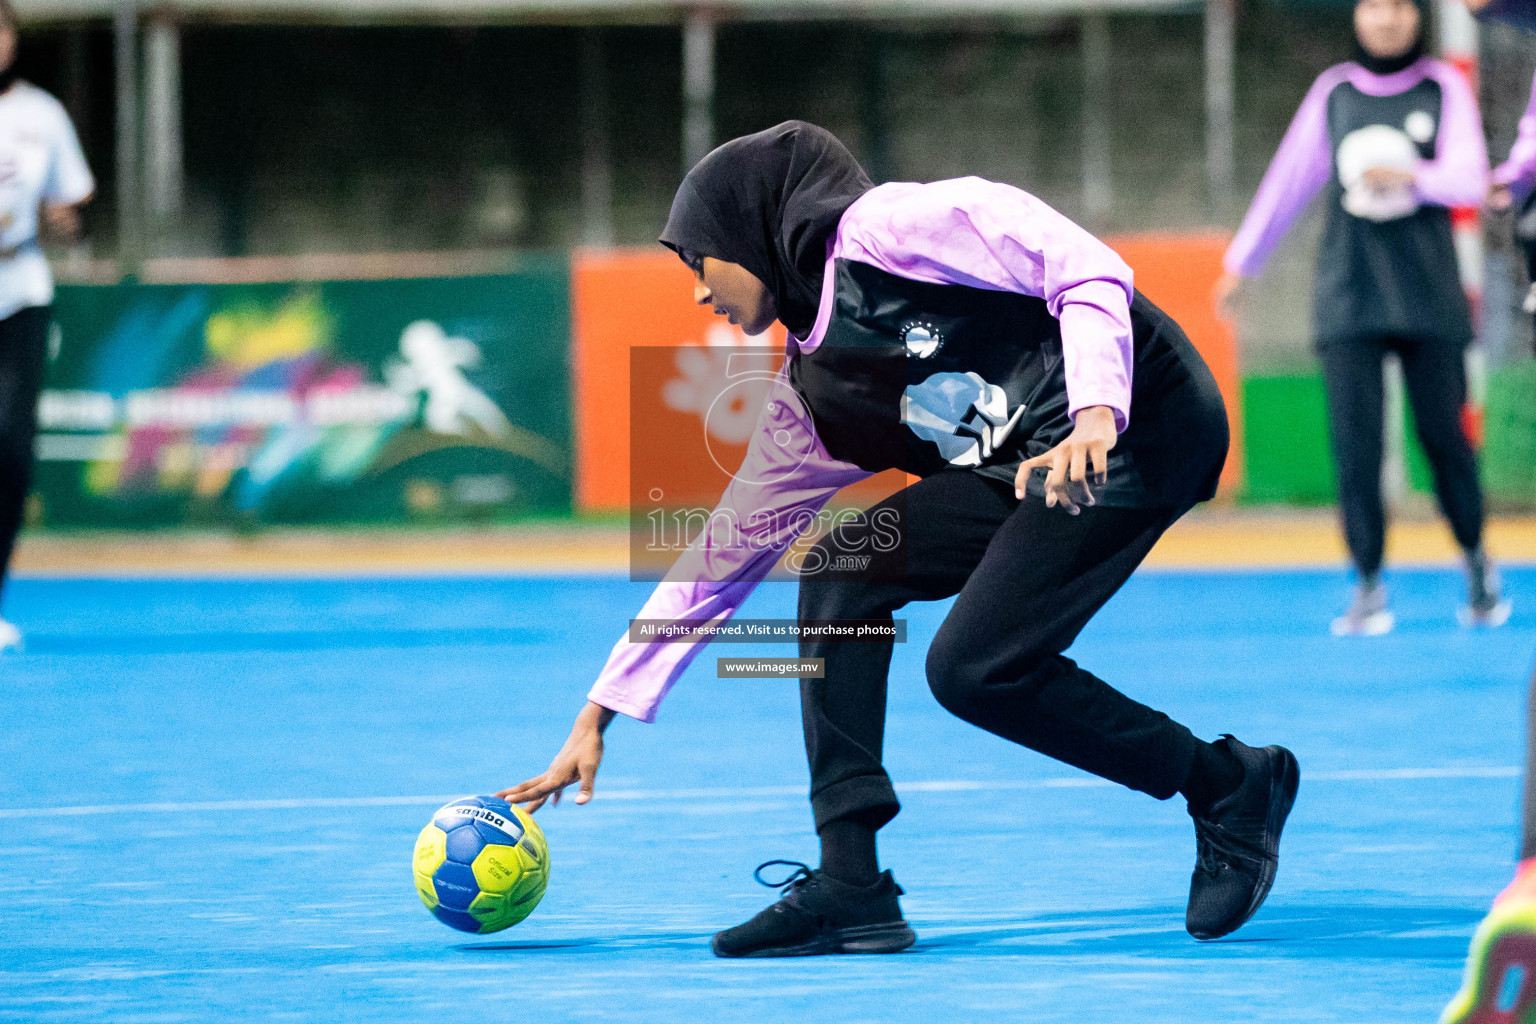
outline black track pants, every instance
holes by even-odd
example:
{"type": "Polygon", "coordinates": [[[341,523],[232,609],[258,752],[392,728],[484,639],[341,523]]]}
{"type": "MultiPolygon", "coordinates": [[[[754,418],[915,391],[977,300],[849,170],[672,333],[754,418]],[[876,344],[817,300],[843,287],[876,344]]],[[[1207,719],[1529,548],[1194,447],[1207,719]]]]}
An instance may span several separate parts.
{"type": "Polygon", "coordinates": [[[1383,452],[1383,358],[1388,351],[1397,351],[1402,363],[1407,394],[1419,439],[1432,468],[1437,498],[1459,544],[1469,550],[1482,543],[1483,503],[1476,456],[1461,424],[1461,411],[1466,399],[1464,357],[1461,348],[1444,342],[1378,338],[1331,342],[1320,349],[1326,383],[1331,436],[1345,536],[1354,564],[1362,574],[1376,574],[1382,563],[1386,519],[1380,486],[1383,452]]]}
{"type": "Polygon", "coordinates": [[[28,307],[0,321],[0,589],[4,586],[16,538],[21,526],[31,480],[37,408],[44,367],[51,307],[28,307]]]}
{"type": "MultiPolygon", "coordinates": [[[[1115,690],[1062,655],[1091,617],[1125,582],[1179,512],[1087,507],[1076,517],[1036,499],[1016,502],[1009,485],[953,469],[919,481],[874,509],[890,507],[900,516],[902,544],[885,554],[860,543],[859,529],[846,529],[820,543],[827,558],[849,550],[871,552],[873,563],[859,571],[825,572],[801,582],[800,620],[856,619],[885,620],[908,602],[959,596],[927,652],[927,680],[940,703],[954,714],[988,731],[1110,780],[1161,798],[1169,798],[1186,779],[1198,742],[1186,728],[1115,690]]],[[[881,761],[891,644],[843,643],[814,639],[801,642],[802,658],[825,658],[825,679],[802,679],[802,709],[816,825],[851,816],[879,826],[894,816],[900,806],[881,761]]]]}

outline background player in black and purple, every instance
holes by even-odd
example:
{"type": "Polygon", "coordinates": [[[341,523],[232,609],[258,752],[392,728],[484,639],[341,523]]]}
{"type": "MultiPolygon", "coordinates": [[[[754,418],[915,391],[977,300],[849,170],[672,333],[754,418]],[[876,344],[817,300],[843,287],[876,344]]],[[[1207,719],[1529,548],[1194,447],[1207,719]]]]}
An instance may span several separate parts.
{"type": "Polygon", "coordinates": [[[1355,9],[1356,59],[1325,70],[1303,101],[1227,254],[1217,299],[1226,307],[1242,278],[1257,273],[1293,222],[1317,193],[1325,193],[1325,224],[1317,258],[1312,326],[1326,381],[1332,443],[1345,536],[1360,581],[1353,602],[1333,626],[1338,634],[1377,634],[1393,628],[1381,575],[1385,530],[1381,477],[1383,446],[1383,356],[1393,351],[1401,360],[1417,432],[1433,471],[1436,494],[1466,559],[1470,597],[1461,617],[1465,624],[1498,625],[1508,618],[1509,605],[1500,598],[1498,576],[1482,547],[1484,512],[1476,455],[1460,420],[1466,397],[1464,351],[1474,336],[1470,306],[1460,283],[1449,208],[1480,205],[1488,185],[1488,160],[1476,101],[1465,81],[1451,66],[1421,53],[1425,13],[1409,0],[1360,0],[1355,9]]]}

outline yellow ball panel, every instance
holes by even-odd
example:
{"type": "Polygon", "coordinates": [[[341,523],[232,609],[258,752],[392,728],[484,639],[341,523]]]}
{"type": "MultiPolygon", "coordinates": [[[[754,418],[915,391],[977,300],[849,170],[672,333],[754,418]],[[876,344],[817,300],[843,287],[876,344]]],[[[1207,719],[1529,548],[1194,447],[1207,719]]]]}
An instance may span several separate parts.
{"type": "Polygon", "coordinates": [[[515,888],[507,894],[507,899],[511,905],[519,907],[526,905],[529,912],[541,899],[547,888],[547,877],[541,872],[532,872],[522,878],[515,888]]]}
{"type": "Polygon", "coordinates": [[[430,876],[426,876],[413,871],[415,886],[421,899],[429,910],[435,909],[439,901],[430,876]]]}
{"type": "Polygon", "coordinates": [[[526,871],[526,865],[519,859],[516,847],[494,844],[483,848],[472,863],[472,870],[482,893],[504,893],[514,886],[526,871]]]}
{"type": "Polygon", "coordinates": [[[429,879],[447,859],[446,834],[433,823],[429,823],[420,833],[416,842],[413,860],[413,869],[419,875],[426,875],[429,879]]]}
{"type": "Polygon", "coordinates": [[[531,846],[539,860],[547,865],[549,861],[549,854],[547,841],[541,829],[533,817],[520,807],[514,805],[513,810],[518,819],[525,829],[525,834],[519,846],[531,846]]]}
{"type": "Polygon", "coordinates": [[[481,892],[470,905],[469,913],[482,923],[481,933],[498,931],[515,924],[527,915],[518,913],[510,906],[505,894],[481,892]]]}

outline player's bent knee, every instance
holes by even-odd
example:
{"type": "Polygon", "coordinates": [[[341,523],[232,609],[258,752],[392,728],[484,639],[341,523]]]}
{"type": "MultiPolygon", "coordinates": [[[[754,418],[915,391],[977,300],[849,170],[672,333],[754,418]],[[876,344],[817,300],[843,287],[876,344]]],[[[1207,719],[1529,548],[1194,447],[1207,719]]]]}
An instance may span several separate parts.
{"type": "Polygon", "coordinates": [[[930,689],[938,703],[949,712],[965,720],[970,720],[977,715],[985,683],[983,674],[954,644],[943,642],[942,636],[930,647],[926,660],[926,674],[930,689]]]}
{"type": "Polygon", "coordinates": [[[941,706],[956,716],[979,724],[990,716],[997,700],[1005,700],[1017,712],[1034,701],[1040,692],[1060,671],[1057,659],[1045,654],[1022,658],[1025,668],[1018,669],[1021,659],[1013,656],[1008,660],[1013,667],[1005,677],[1000,676],[996,663],[989,659],[974,640],[950,639],[942,631],[927,654],[926,673],[930,689],[941,706]]]}

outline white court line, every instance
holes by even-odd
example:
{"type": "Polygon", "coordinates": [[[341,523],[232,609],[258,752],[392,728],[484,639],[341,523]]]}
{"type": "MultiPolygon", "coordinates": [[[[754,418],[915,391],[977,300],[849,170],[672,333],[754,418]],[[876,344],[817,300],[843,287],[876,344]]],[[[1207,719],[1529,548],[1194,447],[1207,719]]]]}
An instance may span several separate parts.
{"type": "MultiPolygon", "coordinates": [[[[85,805],[28,808],[0,808],[0,819],[52,816],[85,816],[122,814],[193,813],[199,812],[441,805],[462,798],[464,794],[443,795],[268,799],[85,805]]],[[[1304,782],[1335,781],[1391,781],[1433,779],[1492,779],[1519,778],[1523,770],[1518,767],[1474,767],[1362,769],[1303,773],[1304,782]]],[[[670,801],[736,800],[771,797],[805,797],[805,786],[767,786],[763,787],[724,787],[681,789],[623,789],[599,790],[598,798],[605,801],[670,801]]],[[[1116,784],[1092,776],[1027,780],[934,780],[897,784],[898,791],[930,793],[1006,791],[1035,789],[1112,787],[1116,784]]]]}
{"type": "Polygon", "coordinates": [[[1303,778],[1314,780],[1335,781],[1364,780],[1377,781],[1413,779],[1494,778],[1514,778],[1522,776],[1523,768],[1510,766],[1506,767],[1486,767],[1412,768],[1367,770],[1345,770],[1329,772],[1303,773],[1303,778]]]}

